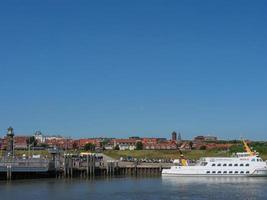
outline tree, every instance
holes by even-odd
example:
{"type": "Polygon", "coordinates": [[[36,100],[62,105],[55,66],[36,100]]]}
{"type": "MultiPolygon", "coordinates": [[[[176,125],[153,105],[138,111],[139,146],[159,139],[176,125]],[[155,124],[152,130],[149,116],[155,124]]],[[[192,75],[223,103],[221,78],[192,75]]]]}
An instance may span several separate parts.
{"type": "Polygon", "coordinates": [[[77,150],[79,147],[77,143],[75,141],[73,144],[73,149],[77,150]]]}
{"type": "Polygon", "coordinates": [[[120,150],[119,145],[116,145],[114,148],[114,150],[120,150]]]}
{"type": "Polygon", "coordinates": [[[143,148],[143,146],[142,141],[141,143],[140,141],[136,143],[136,150],[142,150],[143,148]]]}
{"type": "Polygon", "coordinates": [[[91,143],[87,143],[86,145],[85,143],[84,150],[89,151],[94,151],[95,149],[95,145],[91,143]]]}
{"type": "Polygon", "coordinates": [[[204,145],[200,147],[200,150],[206,150],[206,146],[204,145]]]}
{"type": "Polygon", "coordinates": [[[190,149],[194,148],[193,147],[193,142],[191,140],[189,143],[190,149]]]}
{"type": "Polygon", "coordinates": [[[100,145],[103,149],[105,146],[106,145],[107,145],[109,141],[108,140],[104,140],[100,142],[100,145]]]}
{"type": "Polygon", "coordinates": [[[40,143],[42,144],[37,145],[44,148],[48,148],[49,146],[49,145],[45,143],[40,143]]]}
{"type": "Polygon", "coordinates": [[[36,146],[37,145],[37,141],[34,136],[30,136],[27,140],[27,145],[30,146],[36,146]]]}

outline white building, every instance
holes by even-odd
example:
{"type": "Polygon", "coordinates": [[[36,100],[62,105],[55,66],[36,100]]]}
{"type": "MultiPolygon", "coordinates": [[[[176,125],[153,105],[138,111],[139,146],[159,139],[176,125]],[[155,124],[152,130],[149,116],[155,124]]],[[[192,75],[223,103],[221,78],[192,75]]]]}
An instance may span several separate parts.
{"type": "Polygon", "coordinates": [[[44,143],[45,141],[45,137],[40,131],[36,131],[34,135],[35,139],[40,143],[44,143]]]}

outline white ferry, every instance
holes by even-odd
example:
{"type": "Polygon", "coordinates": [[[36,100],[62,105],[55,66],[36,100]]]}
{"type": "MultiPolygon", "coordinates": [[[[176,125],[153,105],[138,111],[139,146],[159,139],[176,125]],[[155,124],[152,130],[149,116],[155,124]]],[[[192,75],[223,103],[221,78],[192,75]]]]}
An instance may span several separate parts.
{"type": "Polygon", "coordinates": [[[185,158],[181,154],[180,166],[173,166],[169,169],[162,169],[162,176],[267,176],[267,163],[260,158],[257,152],[251,150],[245,141],[243,142],[246,152],[237,153],[232,157],[207,157],[201,158],[195,165],[189,166],[185,158]]]}

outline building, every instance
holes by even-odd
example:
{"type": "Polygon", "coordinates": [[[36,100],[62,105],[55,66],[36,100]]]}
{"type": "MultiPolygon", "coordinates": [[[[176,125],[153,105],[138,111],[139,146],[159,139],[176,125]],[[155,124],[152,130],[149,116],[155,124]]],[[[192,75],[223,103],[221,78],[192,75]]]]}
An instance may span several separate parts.
{"type": "Polygon", "coordinates": [[[0,149],[2,150],[3,149],[4,139],[0,138],[0,149]]]}
{"type": "Polygon", "coordinates": [[[26,142],[30,139],[29,138],[28,136],[15,136],[14,139],[14,149],[22,149],[24,150],[28,148],[28,142],[26,142]]]}
{"type": "Polygon", "coordinates": [[[85,145],[90,143],[91,144],[95,145],[96,148],[100,148],[101,144],[101,139],[95,138],[86,138],[88,139],[82,138],[84,139],[79,139],[75,141],[75,146],[76,144],[77,148],[82,149],[86,146],[85,145]]]}
{"type": "Polygon", "coordinates": [[[46,138],[45,137],[40,131],[36,131],[34,135],[34,136],[38,143],[45,143],[46,138]]]}
{"type": "Polygon", "coordinates": [[[181,133],[179,131],[178,137],[178,141],[181,142],[182,140],[181,133]]]}
{"type": "Polygon", "coordinates": [[[188,151],[192,150],[192,147],[190,143],[191,142],[185,141],[181,143],[179,147],[180,150],[184,151],[188,151]]]}
{"type": "Polygon", "coordinates": [[[174,130],[174,132],[172,132],[172,141],[176,141],[177,139],[177,134],[174,130]]]}
{"type": "Polygon", "coordinates": [[[45,144],[46,144],[50,147],[56,147],[61,149],[70,150],[68,149],[73,149],[74,145],[74,140],[73,140],[69,138],[50,138],[52,139],[47,139],[45,140],[45,144]]]}
{"type": "Polygon", "coordinates": [[[209,141],[216,142],[217,141],[217,137],[213,136],[205,136],[204,139],[205,141],[209,141]]]}
{"type": "Polygon", "coordinates": [[[206,142],[204,141],[208,142],[212,141],[213,142],[217,141],[217,137],[213,136],[197,136],[194,138],[194,142],[206,142]]]}
{"type": "Polygon", "coordinates": [[[176,142],[174,141],[162,141],[164,142],[160,142],[155,144],[147,143],[143,144],[143,149],[148,150],[176,150],[177,148],[176,142]]]}
{"type": "Polygon", "coordinates": [[[136,144],[139,140],[140,142],[140,139],[134,139],[128,138],[130,139],[115,139],[111,140],[111,144],[112,142],[114,149],[117,145],[119,148],[119,150],[135,150],[136,148],[136,144]]]}
{"type": "Polygon", "coordinates": [[[114,145],[110,143],[108,143],[104,145],[104,150],[113,150],[114,149],[114,145]]]}
{"type": "Polygon", "coordinates": [[[205,137],[203,136],[196,136],[195,138],[194,136],[194,140],[195,144],[197,142],[204,142],[205,141],[205,137]]]}
{"type": "Polygon", "coordinates": [[[165,138],[142,138],[141,141],[143,144],[157,144],[158,143],[167,141],[167,139],[165,138]]]}

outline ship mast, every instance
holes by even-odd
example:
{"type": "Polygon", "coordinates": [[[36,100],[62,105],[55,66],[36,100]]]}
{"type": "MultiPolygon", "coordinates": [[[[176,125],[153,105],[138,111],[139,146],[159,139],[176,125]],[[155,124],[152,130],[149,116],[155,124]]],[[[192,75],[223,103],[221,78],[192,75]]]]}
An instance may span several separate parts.
{"type": "Polygon", "coordinates": [[[246,152],[251,156],[254,156],[255,155],[255,151],[254,153],[248,145],[247,143],[243,138],[242,140],[243,144],[246,152]]]}

